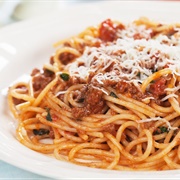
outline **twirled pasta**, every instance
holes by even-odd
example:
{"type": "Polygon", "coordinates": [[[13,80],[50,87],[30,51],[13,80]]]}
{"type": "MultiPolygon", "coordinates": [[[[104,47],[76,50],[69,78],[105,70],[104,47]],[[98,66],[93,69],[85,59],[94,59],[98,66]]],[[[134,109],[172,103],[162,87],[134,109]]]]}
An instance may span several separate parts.
{"type": "Polygon", "coordinates": [[[17,138],[21,143],[33,150],[40,152],[53,154],[58,159],[72,162],[81,165],[99,168],[122,170],[156,170],[179,169],[180,165],[180,134],[179,130],[180,122],[180,53],[179,49],[180,35],[180,24],[163,24],[151,21],[146,18],[141,18],[131,23],[127,24],[108,19],[97,26],[88,28],[78,35],[65,40],[59,41],[54,45],[57,49],[55,53],[51,58],[49,64],[44,65],[42,70],[34,69],[29,82],[20,82],[10,87],[8,93],[8,100],[10,109],[16,119],[18,119],[17,138]]]}

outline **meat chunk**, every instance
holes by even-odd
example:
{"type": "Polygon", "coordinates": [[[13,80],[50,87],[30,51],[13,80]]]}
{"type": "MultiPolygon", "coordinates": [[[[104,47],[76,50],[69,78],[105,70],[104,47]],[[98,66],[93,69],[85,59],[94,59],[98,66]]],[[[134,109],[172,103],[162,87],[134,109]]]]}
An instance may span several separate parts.
{"type": "Polygon", "coordinates": [[[31,76],[35,76],[36,74],[40,73],[40,70],[36,68],[32,70],[34,71],[31,72],[31,76]]]}
{"type": "MultiPolygon", "coordinates": [[[[17,90],[21,90],[19,91],[23,94],[27,94],[28,92],[28,91],[27,87],[23,85],[20,85],[16,87],[17,90]]],[[[13,97],[13,103],[16,105],[26,102],[22,99],[20,99],[13,97]]]]}
{"type": "Polygon", "coordinates": [[[66,65],[71,62],[72,62],[72,61],[76,56],[75,55],[68,52],[64,52],[59,55],[59,60],[60,60],[62,64],[66,65]]]}
{"type": "Polygon", "coordinates": [[[101,113],[104,107],[105,103],[103,99],[102,100],[103,92],[101,90],[96,88],[92,86],[89,86],[84,94],[81,95],[81,99],[84,99],[84,106],[82,108],[74,107],[72,109],[72,113],[75,118],[79,118],[91,114],[101,113]]]}
{"type": "Polygon", "coordinates": [[[116,136],[116,126],[118,125],[112,124],[108,124],[103,127],[103,131],[108,132],[114,136],[116,136]]]}
{"type": "Polygon", "coordinates": [[[32,77],[33,75],[33,87],[34,91],[40,91],[45,88],[46,85],[54,79],[54,73],[52,71],[45,69],[44,69],[43,73],[39,73],[41,72],[37,69],[34,69],[31,74],[32,77]]]}
{"type": "Polygon", "coordinates": [[[166,82],[167,82],[166,78],[162,77],[160,78],[150,85],[149,91],[154,95],[161,96],[159,95],[164,95],[165,94],[165,90],[167,87],[166,82]]]}
{"type": "Polygon", "coordinates": [[[120,81],[116,84],[115,88],[118,92],[122,94],[126,94],[128,96],[133,97],[131,98],[141,101],[144,97],[145,99],[145,95],[141,92],[140,92],[136,86],[134,84],[125,82],[126,81],[120,81]]]}
{"type": "Polygon", "coordinates": [[[89,105],[93,106],[100,102],[101,98],[102,98],[103,92],[102,91],[91,86],[90,86],[87,92],[86,93],[86,99],[85,99],[87,104],[91,104],[89,105]]]}
{"type": "Polygon", "coordinates": [[[33,78],[33,88],[36,92],[37,91],[44,89],[47,84],[53,79],[49,77],[45,77],[44,75],[40,75],[33,78]]]}

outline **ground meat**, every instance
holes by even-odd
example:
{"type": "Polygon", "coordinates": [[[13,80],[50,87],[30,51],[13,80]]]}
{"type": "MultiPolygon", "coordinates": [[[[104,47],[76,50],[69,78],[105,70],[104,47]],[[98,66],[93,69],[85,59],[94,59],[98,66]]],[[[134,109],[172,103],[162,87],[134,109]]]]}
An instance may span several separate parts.
{"type": "Polygon", "coordinates": [[[54,63],[54,56],[51,56],[50,59],[50,64],[53,65],[54,63]]]}
{"type": "Polygon", "coordinates": [[[41,74],[42,75],[36,76],[33,78],[33,88],[36,92],[37,91],[44,89],[47,84],[53,79],[49,77],[45,77],[45,76],[41,74]]]}
{"type": "Polygon", "coordinates": [[[116,125],[114,124],[108,124],[103,127],[103,131],[108,132],[113,135],[116,136],[116,125]]]}
{"type": "Polygon", "coordinates": [[[180,32],[178,30],[174,28],[170,28],[169,31],[168,29],[166,33],[165,33],[168,38],[172,38],[170,37],[172,36],[178,32],[180,32]]]}
{"type": "Polygon", "coordinates": [[[116,80],[107,79],[104,83],[104,87],[109,87],[107,86],[113,87],[117,84],[116,80]]]}
{"type": "Polygon", "coordinates": [[[84,98],[84,106],[82,108],[74,107],[72,109],[72,113],[75,118],[79,118],[91,114],[101,113],[103,108],[104,108],[105,103],[103,99],[102,100],[103,92],[101,90],[97,89],[92,86],[89,86],[88,85],[87,90],[84,94],[83,96],[83,92],[81,98],[84,98]]]}
{"type": "Polygon", "coordinates": [[[117,88],[118,92],[123,93],[128,92],[129,88],[131,88],[131,84],[124,81],[119,81],[116,85],[116,90],[117,88]]]}
{"type": "Polygon", "coordinates": [[[85,87],[82,87],[80,91],[79,90],[74,92],[73,95],[76,97],[74,97],[76,101],[76,102],[81,103],[83,103],[85,101],[85,97],[87,89],[87,86],[83,86],[85,87]]]}
{"type": "Polygon", "coordinates": [[[166,93],[165,90],[167,87],[167,79],[163,77],[162,77],[158,79],[150,85],[148,90],[144,93],[141,92],[134,84],[125,82],[126,81],[120,81],[112,88],[115,88],[116,89],[118,93],[125,94],[127,96],[139,101],[143,101],[141,100],[147,97],[154,97],[154,101],[158,104],[160,104],[160,99],[162,99],[166,93]]]}
{"type": "Polygon", "coordinates": [[[21,99],[13,98],[13,103],[16,105],[20,104],[25,102],[25,101],[21,99]]]}
{"type": "Polygon", "coordinates": [[[96,105],[101,100],[103,93],[102,91],[91,86],[89,88],[88,86],[88,91],[86,93],[86,103],[91,105],[92,106],[96,105]]]}
{"type": "Polygon", "coordinates": [[[140,101],[147,96],[140,91],[138,89],[134,84],[125,82],[126,81],[120,81],[116,84],[115,88],[117,91],[118,92],[122,94],[126,94],[128,96],[132,98],[140,101]]]}
{"type": "Polygon", "coordinates": [[[167,79],[163,77],[160,78],[155,81],[155,82],[150,85],[149,92],[150,92],[154,95],[159,96],[164,95],[166,93],[165,90],[167,88],[166,81],[167,83],[167,79]]]}
{"type": "Polygon", "coordinates": [[[31,76],[35,76],[36,74],[40,73],[40,70],[36,68],[32,70],[34,71],[31,72],[31,76]]]}
{"type": "Polygon", "coordinates": [[[54,133],[54,131],[52,130],[50,130],[49,135],[50,138],[54,139],[55,138],[54,133]]]}
{"type": "Polygon", "coordinates": [[[89,115],[90,113],[89,109],[86,107],[81,108],[75,107],[72,108],[72,113],[74,118],[81,118],[81,117],[89,115]]]}
{"type": "MultiPolygon", "coordinates": [[[[21,90],[22,95],[23,94],[27,94],[28,92],[28,91],[27,87],[23,86],[24,85],[20,85],[15,88],[21,90]]],[[[22,99],[18,99],[14,97],[13,98],[13,103],[16,105],[26,102],[22,99]]]]}
{"type": "Polygon", "coordinates": [[[60,54],[59,57],[60,62],[64,65],[66,65],[71,62],[73,61],[73,60],[76,56],[75,55],[68,52],[64,52],[60,54]]]}
{"type": "Polygon", "coordinates": [[[73,76],[71,76],[68,82],[67,82],[69,87],[70,86],[73,84],[73,85],[76,84],[83,84],[84,80],[79,77],[73,76]]]}
{"type": "Polygon", "coordinates": [[[136,40],[144,39],[146,37],[144,35],[140,33],[137,33],[133,35],[133,38],[136,40]]]}
{"type": "MultiPolygon", "coordinates": [[[[33,78],[33,89],[36,91],[43,90],[46,86],[48,84],[54,79],[54,73],[48,70],[43,70],[45,71],[41,74],[35,75],[33,78]]],[[[35,71],[34,69],[33,71],[35,71]]]]}
{"type": "Polygon", "coordinates": [[[43,73],[41,73],[41,71],[39,69],[35,68],[34,70],[33,68],[31,75],[33,78],[33,88],[36,92],[37,91],[44,89],[45,86],[53,79],[55,75],[54,72],[45,68],[43,69],[43,73]]]}

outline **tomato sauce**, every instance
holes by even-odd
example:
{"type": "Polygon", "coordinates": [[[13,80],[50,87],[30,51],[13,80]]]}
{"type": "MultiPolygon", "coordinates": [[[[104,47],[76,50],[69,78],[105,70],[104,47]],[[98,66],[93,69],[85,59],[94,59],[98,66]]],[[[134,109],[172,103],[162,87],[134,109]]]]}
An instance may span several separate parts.
{"type": "Polygon", "coordinates": [[[112,20],[108,19],[104,21],[103,21],[100,26],[99,31],[99,38],[104,41],[109,41],[111,42],[115,40],[116,38],[117,40],[117,31],[125,28],[124,27],[122,24],[116,25],[115,22],[114,24],[112,20]]]}
{"type": "Polygon", "coordinates": [[[163,77],[160,78],[154,82],[154,83],[150,85],[150,87],[149,91],[153,94],[158,96],[161,95],[165,94],[165,88],[167,88],[166,82],[167,80],[163,77]]]}

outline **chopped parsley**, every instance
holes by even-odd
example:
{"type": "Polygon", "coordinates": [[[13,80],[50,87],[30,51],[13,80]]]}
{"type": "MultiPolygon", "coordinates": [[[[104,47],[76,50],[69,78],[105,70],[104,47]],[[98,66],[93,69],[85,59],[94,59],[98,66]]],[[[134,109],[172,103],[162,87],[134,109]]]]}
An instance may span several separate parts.
{"type": "Polygon", "coordinates": [[[158,134],[166,133],[167,132],[168,134],[169,130],[168,128],[164,126],[160,126],[160,128],[159,126],[155,132],[156,136],[158,134]]]}
{"type": "Polygon", "coordinates": [[[140,78],[141,74],[141,72],[138,72],[137,76],[140,78]]]}
{"type": "Polygon", "coordinates": [[[161,132],[161,133],[168,132],[169,132],[168,128],[164,126],[163,126],[159,127],[159,128],[161,132]]]}
{"type": "Polygon", "coordinates": [[[60,74],[60,76],[64,81],[68,81],[70,77],[69,74],[65,73],[61,73],[63,74],[60,74]]]}
{"type": "Polygon", "coordinates": [[[118,98],[118,97],[114,92],[110,92],[110,96],[115,97],[113,98],[118,98]]]}
{"type": "Polygon", "coordinates": [[[47,134],[47,135],[51,132],[47,129],[33,129],[33,131],[34,135],[38,135],[41,136],[47,134]]]}
{"type": "Polygon", "coordinates": [[[52,118],[50,113],[50,109],[48,108],[46,108],[47,115],[46,116],[46,120],[51,121],[52,121],[52,118]]]}

